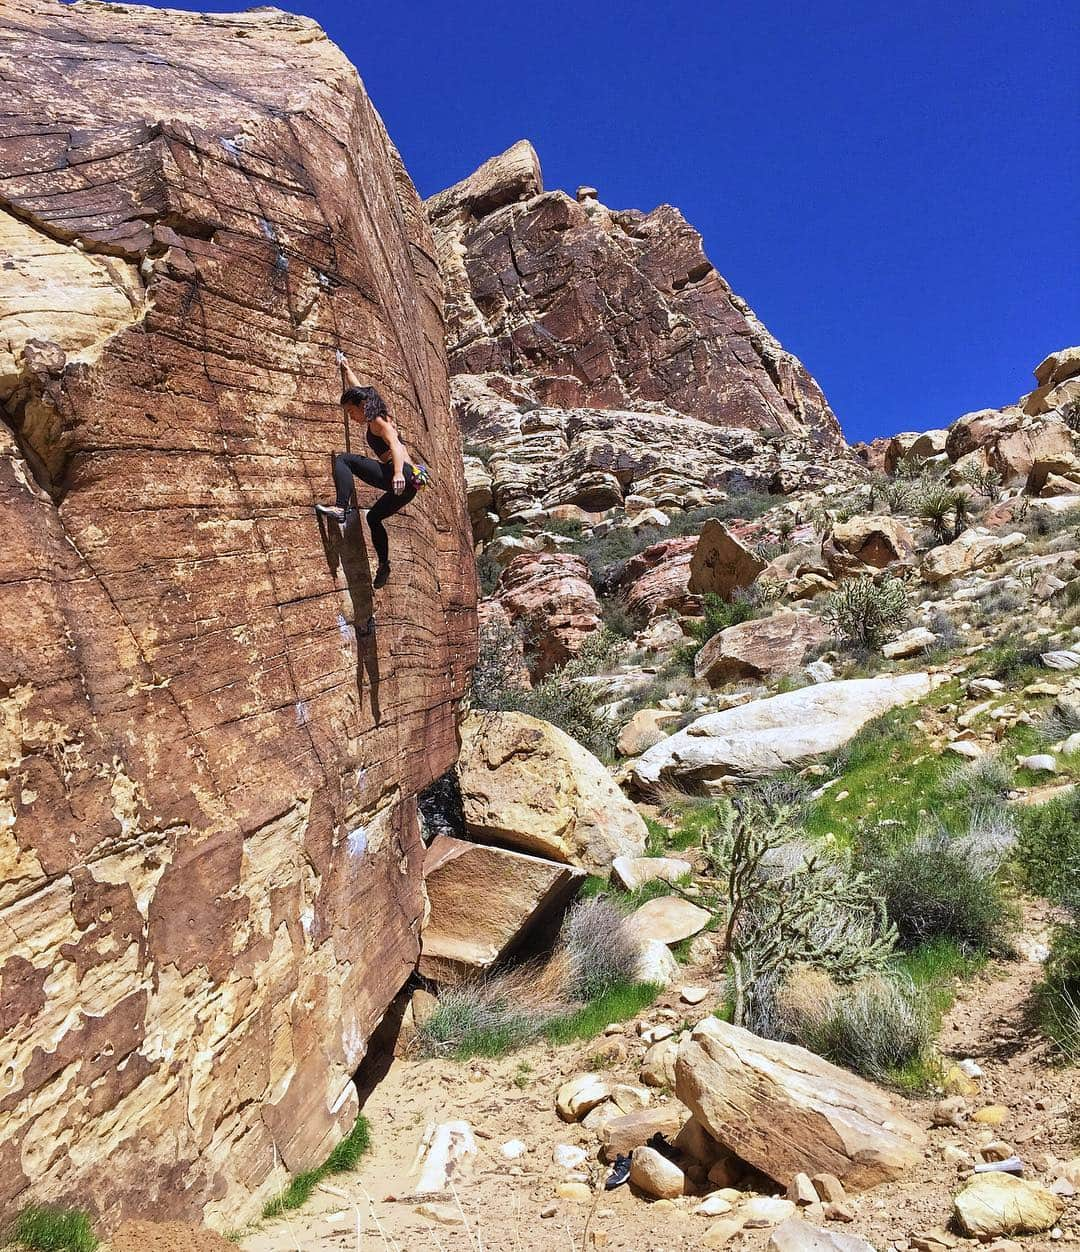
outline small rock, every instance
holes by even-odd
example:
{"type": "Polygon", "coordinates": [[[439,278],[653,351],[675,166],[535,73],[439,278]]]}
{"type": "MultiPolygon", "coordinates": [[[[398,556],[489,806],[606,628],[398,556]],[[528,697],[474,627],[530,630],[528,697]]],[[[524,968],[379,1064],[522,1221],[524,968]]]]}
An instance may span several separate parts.
{"type": "Polygon", "coordinates": [[[861,1239],[847,1234],[818,1227],[798,1217],[791,1217],[773,1231],[767,1246],[767,1252],[875,1252],[874,1246],[861,1239]]]}
{"type": "Polygon", "coordinates": [[[787,1189],[787,1198],[799,1206],[806,1206],[816,1203],[819,1197],[813,1183],[807,1174],[800,1172],[794,1175],[787,1189]]]}
{"type": "Polygon", "coordinates": [[[836,1221],[847,1223],[854,1221],[855,1215],[854,1210],[845,1202],[827,1202],[824,1207],[824,1215],[827,1220],[836,1221]]]}
{"type": "Polygon", "coordinates": [[[977,1079],[984,1076],[984,1072],[975,1060],[971,1058],[966,1058],[958,1062],[958,1068],[962,1070],[967,1076],[973,1079],[977,1079]]]}
{"type": "Polygon", "coordinates": [[[1008,1107],[1001,1105],[985,1105],[971,1114],[971,1121],[984,1125],[993,1126],[1000,1126],[1007,1120],[1009,1113],[1008,1107]]]}
{"type": "Polygon", "coordinates": [[[1061,671],[1072,670],[1080,667],[1080,652],[1071,650],[1059,650],[1042,654],[1041,661],[1049,668],[1061,671]]]}
{"type": "Polygon", "coordinates": [[[914,1234],[910,1237],[910,1246],[917,1252],[947,1252],[958,1245],[959,1241],[955,1236],[948,1232],[939,1228],[924,1233],[914,1234]]]}
{"type": "Polygon", "coordinates": [[[988,1173],[973,1179],[954,1199],[954,1214],[957,1224],[965,1233],[977,1237],[1044,1232],[1054,1225],[1063,1206],[1061,1200],[1040,1184],[1001,1173],[988,1173]]]}
{"type": "Polygon", "coordinates": [[[651,1101],[651,1093],[645,1088],[628,1084],[616,1084],[611,1091],[611,1100],[623,1114],[635,1112],[647,1107],[651,1101]]]}
{"type": "Polygon", "coordinates": [[[741,1232],[745,1224],[743,1220],[737,1216],[723,1218],[718,1222],[709,1227],[702,1239],[702,1245],[706,1248],[712,1249],[725,1247],[734,1236],[741,1232]]]}
{"type": "Polygon", "coordinates": [[[678,1042],[673,1037],[650,1046],[643,1059],[640,1074],[642,1082],[649,1086],[658,1087],[667,1086],[673,1088],[675,1081],[675,1060],[678,1049],[678,1042]]]}
{"type": "Polygon", "coordinates": [[[553,1218],[558,1213],[558,1206],[556,1202],[550,1202],[540,1210],[540,1217],[543,1219],[553,1218]]]}
{"type": "Polygon", "coordinates": [[[580,1202],[589,1202],[592,1198],[592,1191],[587,1183],[572,1181],[566,1181],[557,1185],[556,1193],[560,1198],[569,1199],[580,1202]]]}
{"type": "Polygon", "coordinates": [[[969,740],[954,740],[947,744],[947,749],[956,755],[973,760],[983,756],[983,749],[977,744],[969,740]]]}
{"type": "Polygon", "coordinates": [[[776,1225],[786,1220],[795,1213],[795,1204],[790,1200],[779,1197],[767,1196],[753,1196],[742,1204],[738,1211],[738,1216],[743,1218],[746,1228],[760,1228],[776,1225]]]}
{"type": "Polygon", "coordinates": [[[924,627],[915,627],[902,634],[882,647],[882,655],[889,659],[903,659],[918,655],[928,650],[937,642],[938,636],[932,631],[924,627]]]}
{"type": "Polygon", "coordinates": [[[591,1110],[582,1120],[580,1124],[585,1128],[595,1134],[599,1134],[608,1123],[622,1116],[624,1112],[611,1100],[606,1100],[591,1110]]]}
{"type": "Polygon", "coordinates": [[[682,1001],[690,1005],[695,1005],[701,1003],[709,995],[709,991],[708,987],[688,986],[680,989],[680,997],[682,1001]]]}
{"type": "Polygon", "coordinates": [[[586,1073],[578,1075],[564,1083],[559,1089],[556,1098],[556,1106],[558,1114],[564,1121],[573,1122],[581,1120],[588,1112],[610,1097],[612,1087],[596,1073],[586,1073]]]}
{"type": "Polygon", "coordinates": [[[641,1033],[641,1037],[646,1044],[651,1045],[660,1042],[673,1036],[674,1032],[671,1026],[660,1024],[654,1026],[648,1027],[641,1033]]]}
{"type": "Polygon", "coordinates": [[[1057,763],[1055,757],[1048,753],[1042,753],[1026,756],[1016,756],[1016,763],[1019,768],[1035,772],[1055,774],[1057,770],[1057,763]]]}
{"type": "Polygon", "coordinates": [[[819,1173],[813,1177],[812,1182],[817,1193],[824,1202],[841,1203],[846,1200],[846,1193],[842,1183],[836,1176],[829,1173],[819,1173]]]}
{"type": "Polygon", "coordinates": [[[967,1102],[963,1095],[954,1095],[938,1101],[934,1106],[931,1112],[931,1125],[936,1126],[960,1126],[965,1119],[967,1112],[967,1102]]]}
{"type": "Polygon", "coordinates": [[[693,1211],[695,1215],[706,1216],[721,1216],[730,1212],[733,1207],[732,1202],[723,1196],[719,1191],[706,1197],[693,1211]]]}
{"type": "Polygon", "coordinates": [[[945,1163],[959,1170],[967,1171],[974,1165],[974,1158],[968,1153],[954,1144],[946,1144],[942,1149],[942,1156],[945,1163]]]}
{"type": "Polygon", "coordinates": [[[587,1160],[588,1155],[584,1148],[568,1144],[556,1144],[553,1149],[553,1160],[555,1164],[566,1170],[576,1170],[587,1160]]]}
{"type": "Polygon", "coordinates": [[[508,1160],[515,1160],[522,1156],[527,1150],[527,1145],[519,1139],[512,1139],[502,1144],[499,1149],[501,1155],[508,1160]]]}
{"type": "Polygon", "coordinates": [[[634,1149],[631,1160],[630,1183],[647,1195],[659,1199],[671,1198],[686,1193],[686,1178],[684,1172],[677,1165],[655,1150],[645,1145],[634,1149]]]}
{"type": "Polygon", "coordinates": [[[1015,1155],[1013,1148],[1007,1143],[1003,1141],[995,1141],[980,1147],[980,1154],[984,1161],[1001,1163],[1007,1161],[1015,1155]]]}
{"type": "Polygon", "coordinates": [[[427,1202],[416,1206],[414,1211],[424,1217],[444,1225],[465,1225],[464,1215],[458,1207],[447,1203],[427,1202]]]}
{"type": "Polygon", "coordinates": [[[943,1080],[943,1087],[946,1095],[959,1095],[971,1098],[978,1096],[979,1090],[978,1084],[972,1079],[957,1065],[952,1065],[946,1073],[943,1080]]]}

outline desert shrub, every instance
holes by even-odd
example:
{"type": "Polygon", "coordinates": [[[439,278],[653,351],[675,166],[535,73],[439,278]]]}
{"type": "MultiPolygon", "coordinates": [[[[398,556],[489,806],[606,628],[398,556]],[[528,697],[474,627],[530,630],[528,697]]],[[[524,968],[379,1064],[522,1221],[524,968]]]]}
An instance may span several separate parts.
{"type": "Polygon", "coordinates": [[[909,479],[902,477],[891,479],[883,477],[874,481],[871,488],[871,502],[880,499],[891,513],[906,515],[913,513],[917,496],[917,485],[909,479]]]}
{"type": "Polygon", "coordinates": [[[941,481],[932,481],[923,485],[916,494],[915,513],[928,524],[936,540],[941,543],[949,542],[957,538],[966,526],[970,509],[970,501],[966,491],[951,487],[941,481]]]}
{"type": "Polygon", "coordinates": [[[1041,805],[1017,806],[1016,819],[1019,825],[1018,858],[1025,872],[1028,886],[1034,891],[1052,899],[1066,898],[1072,885],[1069,880],[1071,868],[1080,867],[1080,787],[1054,797],[1041,805]]]}
{"type": "Polygon", "coordinates": [[[936,654],[951,653],[962,644],[963,638],[949,614],[941,609],[936,609],[930,615],[926,622],[927,628],[933,632],[937,638],[932,650],[936,654]]]}
{"type": "Polygon", "coordinates": [[[939,785],[942,794],[954,802],[971,807],[999,805],[1005,801],[1014,784],[1013,770],[998,754],[987,753],[980,757],[951,766],[944,774],[939,785]]]}
{"type": "Polygon", "coordinates": [[[617,595],[607,595],[601,597],[601,616],[604,626],[612,635],[631,640],[637,632],[637,626],[623,598],[617,595]]]}
{"type": "Polygon", "coordinates": [[[751,793],[728,806],[724,819],[702,848],[712,876],[726,878],[727,919],[724,946],[730,957],[733,1021],[761,1034],[775,1030],[775,998],[784,973],[794,965],[804,964],[826,972],[835,982],[849,982],[883,967],[894,952],[895,932],[886,919],[884,906],[868,876],[838,861],[824,860],[795,838],[790,807],[767,804],[751,793]],[[785,854],[793,842],[797,845],[792,856],[785,854]]]}
{"type": "Polygon", "coordinates": [[[496,559],[485,551],[477,559],[476,564],[478,583],[482,596],[487,597],[492,595],[499,581],[503,567],[496,559]]]}
{"type": "Polygon", "coordinates": [[[995,470],[972,461],[964,465],[960,471],[960,477],[972,490],[993,502],[999,500],[1002,483],[1001,475],[995,470]]]}
{"type": "Polygon", "coordinates": [[[594,1000],[616,985],[633,982],[640,956],[640,950],[619,908],[609,898],[600,897],[577,902],[568,911],[562,927],[561,940],[569,966],[566,984],[567,993],[572,1000],[582,1001],[594,1000]]]}
{"type": "Polygon", "coordinates": [[[1026,597],[1018,586],[1006,584],[993,587],[977,601],[982,623],[987,623],[1004,618],[1026,603],[1026,597]]]}
{"type": "Polygon", "coordinates": [[[598,756],[608,758],[612,754],[615,729],[612,721],[602,710],[596,690],[581,679],[594,675],[610,662],[616,641],[610,632],[602,630],[588,637],[578,654],[530,687],[521,673],[522,657],[520,638],[516,632],[499,623],[490,623],[481,629],[478,662],[473,674],[470,695],[471,707],[482,710],[523,712],[555,725],[598,756]]]}
{"type": "MultiPolygon", "coordinates": [[[[1070,922],[1055,929],[1049,956],[1046,962],[1044,979],[1036,993],[1037,1014],[1040,1025],[1047,1035],[1055,1041],[1066,1058],[1073,1063],[1080,1063],[1080,908],[1074,910],[1070,922]]],[[[1074,871],[1080,873],[1080,861],[1073,865],[1074,871]]]]}
{"type": "Polygon", "coordinates": [[[558,1043],[591,1036],[611,1022],[637,1013],[657,994],[656,986],[635,981],[640,949],[621,909],[607,895],[593,895],[578,902],[568,912],[555,949],[546,962],[533,962],[480,975],[441,990],[435,1011],[416,1029],[415,1046],[423,1056],[498,1056],[541,1036],[558,1043]]]}
{"type": "Polygon", "coordinates": [[[845,582],[838,590],[827,597],[823,617],[844,642],[869,649],[876,649],[897,633],[906,618],[907,605],[904,587],[901,581],[890,576],[877,581],[869,574],[845,582]]]}
{"type": "Polygon", "coordinates": [[[692,638],[701,646],[721,631],[729,627],[751,619],[756,616],[755,605],[747,598],[736,598],[729,602],[717,594],[709,592],[703,596],[703,605],[704,615],[700,622],[692,622],[690,628],[692,638]]]}
{"type": "MultiPolygon", "coordinates": [[[[789,982],[778,998],[778,1024],[783,1036],[846,1068],[877,1081],[887,1081],[893,1073],[929,1053],[934,1033],[933,1013],[926,994],[907,975],[897,972],[873,975],[843,988],[814,982],[799,995],[789,982]]],[[[798,972],[791,981],[798,983],[798,972]]]]}
{"type": "Polygon", "coordinates": [[[1064,699],[1058,699],[1052,708],[1043,715],[1037,726],[1039,737],[1049,745],[1063,740],[1076,733],[1080,733],[1080,705],[1071,703],[1064,699]]]}
{"type": "Polygon", "coordinates": [[[100,1243],[93,1231],[90,1219],[85,1212],[48,1206],[30,1205],[16,1217],[11,1230],[12,1238],[18,1243],[37,1252],[94,1252],[100,1243]]]}
{"type": "Polygon", "coordinates": [[[938,938],[950,938],[967,952],[998,952],[1006,950],[1011,913],[995,868],[990,869],[972,851],[970,844],[939,827],[919,833],[916,837],[888,847],[879,830],[865,831],[858,850],[859,865],[872,877],[885,902],[886,910],[904,948],[911,949],[938,938]]]}
{"type": "Polygon", "coordinates": [[[1010,685],[1017,684],[1030,678],[1033,672],[1041,668],[1041,654],[1044,648],[1038,645],[1020,643],[1014,640],[1006,640],[990,649],[980,658],[979,667],[980,673],[988,673],[991,677],[1010,685]]]}

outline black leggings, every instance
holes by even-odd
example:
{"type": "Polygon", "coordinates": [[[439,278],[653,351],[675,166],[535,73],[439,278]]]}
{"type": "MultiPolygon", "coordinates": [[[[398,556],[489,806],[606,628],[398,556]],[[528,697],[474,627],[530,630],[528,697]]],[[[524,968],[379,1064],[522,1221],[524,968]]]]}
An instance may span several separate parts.
{"type": "Polygon", "coordinates": [[[388,517],[399,511],[412,501],[416,494],[413,466],[407,463],[403,466],[406,488],[399,494],[394,494],[392,488],[393,466],[370,457],[344,453],[336,455],[334,463],[334,475],[337,507],[347,507],[354,488],[353,476],[384,493],[368,512],[368,522],[379,565],[388,565],[388,536],[383,522],[388,517]]]}

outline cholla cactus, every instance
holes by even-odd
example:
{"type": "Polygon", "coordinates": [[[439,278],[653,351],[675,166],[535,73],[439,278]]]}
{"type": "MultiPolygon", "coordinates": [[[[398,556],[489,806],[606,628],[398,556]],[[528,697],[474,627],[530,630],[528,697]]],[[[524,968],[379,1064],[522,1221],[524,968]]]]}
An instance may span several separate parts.
{"type": "Polygon", "coordinates": [[[877,581],[869,574],[846,582],[828,597],[823,615],[825,620],[843,639],[860,646],[875,649],[895,635],[903,623],[907,610],[905,590],[901,580],[889,577],[877,581]]]}
{"type": "Polygon", "coordinates": [[[960,477],[966,483],[978,494],[986,497],[992,502],[999,500],[1002,481],[1001,475],[995,470],[989,467],[980,465],[974,461],[969,461],[960,470],[960,477]]]}
{"type": "Polygon", "coordinates": [[[734,1022],[742,1026],[756,1022],[765,1007],[756,1000],[776,988],[785,970],[804,962],[827,972],[836,983],[850,982],[883,968],[895,950],[896,930],[888,921],[885,908],[867,876],[811,854],[791,871],[771,877],[766,865],[793,836],[790,806],[770,807],[751,799],[731,809],[731,819],[718,834],[714,855],[729,847],[727,877],[728,913],[725,941],[731,964],[734,1022]]]}

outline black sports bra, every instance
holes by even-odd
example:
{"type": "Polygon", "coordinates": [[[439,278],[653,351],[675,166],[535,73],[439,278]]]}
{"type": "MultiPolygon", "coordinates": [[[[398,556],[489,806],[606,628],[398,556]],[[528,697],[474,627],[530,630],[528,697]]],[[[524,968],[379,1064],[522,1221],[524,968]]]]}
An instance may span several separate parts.
{"type": "Polygon", "coordinates": [[[389,450],[389,445],[384,439],[373,432],[370,423],[367,423],[365,431],[366,441],[371,449],[375,452],[376,456],[381,459],[389,450]]]}

